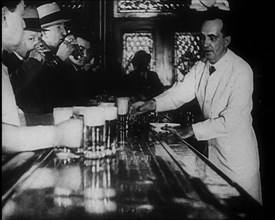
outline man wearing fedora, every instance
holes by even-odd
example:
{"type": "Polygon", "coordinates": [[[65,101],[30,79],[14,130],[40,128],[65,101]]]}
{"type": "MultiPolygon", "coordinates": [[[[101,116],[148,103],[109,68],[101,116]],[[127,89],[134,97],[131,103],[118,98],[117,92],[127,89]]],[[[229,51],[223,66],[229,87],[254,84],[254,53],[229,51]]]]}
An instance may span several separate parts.
{"type": "Polygon", "coordinates": [[[73,104],[72,100],[75,100],[75,94],[71,89],[72,83],[67,74],[68,70],[68,64],[64,61],[72,54],[74,50],[74,44],[78,43],[73,35],[69,35],[65,27],[65,23],[71,20],[65,17],[60,8],[56,2],[52,2],[50,3],[46,3],[38,6],[37,9],[39,15],[41,27],[47,30],[42,32],[42,38],[43,40],[51,51],[46,54],[46,60],[44,64],[44,68],[43,72],[40,86],[40,90],[43,90],[45,100],[43,112],[39,113],[51,113],[54,107],[60,107],[69,106],[73,104]]]}
{"type": "Polygon", "coordinates": [[[56,2],[48,3],[38,6],[37,8],[40,20],[40,23],[43,28],[47,30],[42,32],[42,38],[43,40],[51,50],[52,54],[51,58],[55,58],[53,64],[55,63],[57,65],[59,61],[64,61],[70,56],[74,49],[73,44],[76,44],[76,41],[73,35],[67,36],[68,33],[65,27],[66,22],[70,21],[70,19],[66,19],[60,8],[56,2]]]}
{"type": "MultiPolygon", "coordinates": [[[[70,147],[79,147],[81,142],[81,138],[83,131],[83,123],[78,119],[71,119],[54,126],[23,126],[20,121],[19,113],[19,109],[16,102],[7,67],[2,63],[2,162],[6,157],[10,158],[10,154],[25,151],[31,151],[48,148],[51,148],[58,145],[70,147]]],[[[4,50],[12,52],[17,48],[23,35],[23,30],[25,26],[25,23],[22,16],[24,13],[24,0],[2,0],[2,55],[4,50]]]]}
{"type": "Polygon", "coordinates": [[[42,35],[41,31],[46,29],[41,28],[39,17],[36,8],[30,6],[25,9],[23,17],[25,25],[23,36],[16,50],[11,53],[9,53],[6,51],[3,52],[3,62],[8,68],[10,78],[16,98],[17,103],[20,108],[26,112],[28,112],[28,108],[26,106],[27,101],[25,97],[28,91],[29,95],[36,95],[37,93],[33,91],[31,85],[34,81],[34,80],[38,75],[42,68],[42,64],[45,59],[44,49],[41,45],[41,35],[42,35]]]}

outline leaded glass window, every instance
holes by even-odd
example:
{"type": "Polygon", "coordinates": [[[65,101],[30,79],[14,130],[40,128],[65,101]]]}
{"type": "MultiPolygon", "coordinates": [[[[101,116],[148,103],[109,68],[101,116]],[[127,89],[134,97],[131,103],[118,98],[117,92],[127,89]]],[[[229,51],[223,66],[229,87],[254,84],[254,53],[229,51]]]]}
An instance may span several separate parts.
{"type": "Polygon", "coordinates": [[[183,79],[185,74],[186,74],[195,63],[197,61],[201,59],[201,35],[198,33],[192,33],[179,32],[175,33],[174,55],[174,63],[176,78],[177,82],[183,79]]]}
{"type": "Polygon", "coordinates": [[[69,10],[79,10],[84,7],[85,3],[85,1],[81,0],[77,0],[65,1],[67,0],[63,1],[63,0],[62,1],[58,1],[58,3],[62,9],[69,10]]]}
{"type": "Polygon", "coordinates": [[[153,38],[152,33],[124,33],[123,38],[123,57],[122,64],[126,74],[133,70],[133,66],[131,64],[131,59],[133,58],[135,53],[140,50],[144,50],[145,51],[151,55],[151,62],[150,66],[153,71],[155,70],[155,60],[153,54],[153,38]]]}
{"type": "Polygon", "coordinates": [[[114,13],[115,17],[126,16],[134,16],[141,17],[139,16],[145,17],[156,16],[162,14],[171,14],[171,15],[176,11],[180,9],[185,8],[188,0],[116,0],[118,1],[114,1],[114,13]]]}

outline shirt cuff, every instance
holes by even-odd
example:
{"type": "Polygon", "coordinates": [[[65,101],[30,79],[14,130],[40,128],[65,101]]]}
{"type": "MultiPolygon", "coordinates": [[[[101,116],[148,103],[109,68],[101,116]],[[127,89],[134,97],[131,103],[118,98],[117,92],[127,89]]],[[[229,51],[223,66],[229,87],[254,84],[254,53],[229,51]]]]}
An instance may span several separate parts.
{"type": "Polygon", "coordinates": [[[204,140],[203,138],[202,131],[201,126],[202,128],[201,123],[194,123],[196,124],[192,124],[192,128],[196,139],[199,140],[204,140]]]}
{"type": "Polygon", "coordinates": [[[165,105],[166,107],[167,103],[165,103],[164,99],[160,97],[158,98],[154,98],[156,103],[156,112],[160,112],[165,111],[165,105]]]}

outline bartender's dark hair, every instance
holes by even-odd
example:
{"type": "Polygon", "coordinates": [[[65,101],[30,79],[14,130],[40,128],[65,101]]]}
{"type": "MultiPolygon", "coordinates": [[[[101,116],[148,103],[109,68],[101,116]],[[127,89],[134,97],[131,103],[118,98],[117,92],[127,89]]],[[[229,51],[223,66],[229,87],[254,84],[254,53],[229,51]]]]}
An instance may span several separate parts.
{"type": "Polygon", "coordinates": [[[12,12],[14,12],[18,4],[21,4],[19,3],[23,0],[3,0],[2,3],[2,8],[5,7],[6,7],[12,12]]]}
{"type": "Polygon", "coordinates": [[[224,36],[230,36],[232,34],[231,31],[231,24],[232,20],[228,12],[224,12],[220,10],[218,11],[214,10],[216,11],[211,10],[209,12],[205,14],[204,21],[211,20],[219,19],[222,20],[223,24],[222,29],[221,31],[224,36]]]}

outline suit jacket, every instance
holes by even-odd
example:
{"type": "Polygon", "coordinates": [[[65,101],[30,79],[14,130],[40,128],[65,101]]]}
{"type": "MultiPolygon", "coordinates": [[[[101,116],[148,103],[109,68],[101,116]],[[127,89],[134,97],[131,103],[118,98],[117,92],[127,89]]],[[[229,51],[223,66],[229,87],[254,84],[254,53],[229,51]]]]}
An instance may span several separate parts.
{"type": "Polygon", "coordinates": [[[157,73],[149,70],[143,71],[143,72],[137,69],[129,73],[126,78],[126,85],[128,89],[127,93],[131,96],[136,97],[145,97],[146,99],[150,99],[158,95],[164,91],[164,87],[159,78],[157,73]]]}
{"type": "Polygon", "coordinates": [[[72,103],[74,93],[72,87],[71,88],[72,83],[67,75],[68,71],[68,65],[52,53],[47,55],[47,60],[43,64],[32,58],[22,61],[14,54],[5,54],[5,61],[10,69],[10,77],[15,93],[17,104],[25,113],[34,113],[41,114],[52,113],[54,107],[61,107],[70,106],[72,103]]]}
{"type": "Polygon", "coordinates": [[[90,99],[95,98],[95,96],[104,93],[104,91],[108,88],[106,88],[109,80],[107,76],[100,70],[94,71],[92,69],[86,70],[80,67],[76,66],[68,59],[67,58],[66,62],[68,66],[67,79],[70,83],[71,88],[74,92],[73,96],[72,105],[86,105],[90,99]]]}
{"type": "Polygon", "coordinates": [[[26,60],[20,60],[18,56],[14,53],[8,53],[7,51],[3,51],[3,62],[5,66],[7,66],[11,82],[15,95],[18,95],[24,88],[28,87],[33,79],[35,79],[42,68],[42,63],[37,60],[33,58],[29,58],[26,60]]]}
{"type": "Polygon", "coordinates": [[[20,60],[18,56],[14,53],[9,53],[5,51],[3,54],[3,62],[7,65],[11,83],[12,85],[18,107],[26,113],[46,113],[45,104],[44,92],[40,85],[41,83],[39,79],[43,69],[42,63],[37,60],[33,58],[29,58],[26,60],[20,60]]]}

